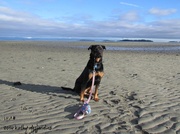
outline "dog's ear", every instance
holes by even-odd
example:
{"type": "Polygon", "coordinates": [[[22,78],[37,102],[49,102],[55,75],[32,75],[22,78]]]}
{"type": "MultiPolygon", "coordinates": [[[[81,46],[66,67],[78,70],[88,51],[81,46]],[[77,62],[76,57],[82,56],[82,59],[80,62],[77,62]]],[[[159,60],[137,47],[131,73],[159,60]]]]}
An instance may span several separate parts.
{"type": "Polygon", "coordinates": [[[88,49],[88,50],[92,49],[93,45],[91,45],[88,49]]]}
{"type": "Polygon", "coordinates": [[[103,45],[101,45],[103,49],[107,50],[105,49],[107,48],[103,45]]]}

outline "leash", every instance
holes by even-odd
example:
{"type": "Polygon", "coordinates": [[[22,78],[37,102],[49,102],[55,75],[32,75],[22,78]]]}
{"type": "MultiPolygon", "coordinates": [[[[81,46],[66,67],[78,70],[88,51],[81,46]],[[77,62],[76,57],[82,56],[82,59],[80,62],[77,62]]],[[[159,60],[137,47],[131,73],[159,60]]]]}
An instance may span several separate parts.
{"type": "Polygon", "coordinates": [[[95,64],[93,70],[93,74],[92,83],[91,90],[88,100],[87,99],[86,103],[89,103],[90,100],[93,92],[95,79],[95,69],[97,68],[97,64],[95,64]]]}
{"type": "Polygon", "coordinates": [[[74,114],[74,119],[75,117],[78,121],[79,120],[84,118],[86,114],[90,114],[91,112],[91,108],[89,104],[88,104],[91,99],[94,88],[95,76],[95,69],[97,68],[97,64],[95,64],[93,68],[93,73],[92,84],[89,97],[87,101],[85,101],[82,107],[74,114]]]}

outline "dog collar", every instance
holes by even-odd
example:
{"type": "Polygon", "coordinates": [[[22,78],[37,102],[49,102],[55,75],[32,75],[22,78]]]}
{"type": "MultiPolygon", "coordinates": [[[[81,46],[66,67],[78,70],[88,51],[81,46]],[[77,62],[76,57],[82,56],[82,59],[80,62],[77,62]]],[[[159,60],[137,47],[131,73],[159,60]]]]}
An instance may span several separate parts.
{"type": "Polygon", "coordinates": [[[94,70],[97,69],[97,63],[95,63],[94,68],[94,70]]]}

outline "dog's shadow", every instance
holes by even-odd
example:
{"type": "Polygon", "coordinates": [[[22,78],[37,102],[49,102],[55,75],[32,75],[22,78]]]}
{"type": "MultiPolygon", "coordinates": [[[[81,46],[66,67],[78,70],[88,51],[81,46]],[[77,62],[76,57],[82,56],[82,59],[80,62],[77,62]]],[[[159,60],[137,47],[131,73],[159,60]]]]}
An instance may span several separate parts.
{"type": "MultiPolygon", "coordinates": [[[[35,92],[44,94],[51,95],[59,97],[63,97],[67,99],[70,98],[72,98],[72,96],[76,96],[74,97],[73,98],[77,100],[77,103],[78,101],[78,99],[76,99],[78,94],[75,93],[75,92],[63,90],[61,87],[54,87],[56,86],[43,85],[29,84],[18,82],[12,82],[4,80],[1,80],[0,78],[0,84],[4,84],[8,86],[24,90],[32,92],[35,92]]],[[[65,117],[71,119],[73,118],[73,114],[72,111],[76,111],[78,108],[78,104],[77,105],[69,106],[65,107],[64,111],[71,113],[65,117]]]]}
{"type": "Polygon", "coordinates": [[[78,110],[82,104],[80,101],[78,104],[79,99],[77,99],[78,94],[72,91],[63,90],[61,87],[54,87],[56,86],[43,85],[29,84],[18,82],[12,82],[4,80],[1,80],[0,78],[0,84],[2,84],[12,87],[20,89],[27,91],[40,93],[50,95],[59,97],[63,97],[67,99],[69,98],[73,99],[72,98],[77,100],[77,104],[69,106],[67,106],[64,108],[64,112],[65,111],[69,113],[71,113],[66,116],[66,118],[71,119],[74,117],[74,112],[78,110]],[[74,111],[73,113],[71,112],[74,111]]]}
{"type": "Polygon", "coordinates": [[[4,84],[8,86],[14,87],[20,89],[32,92],[34,92],[50,95],[54,95],[54,97],[56,93],[57,95],[57,96],[61,97],[61,95],[66,95],[68,99],[68,95],[77,95],[76,93],[72,91],[68,91],[64,90],[60,87],[53,86],[47,85],[43,85],[29,84],[18,82],[12,82],[4,80],[1,80],[0,78],[0,84],[4,84]]]}

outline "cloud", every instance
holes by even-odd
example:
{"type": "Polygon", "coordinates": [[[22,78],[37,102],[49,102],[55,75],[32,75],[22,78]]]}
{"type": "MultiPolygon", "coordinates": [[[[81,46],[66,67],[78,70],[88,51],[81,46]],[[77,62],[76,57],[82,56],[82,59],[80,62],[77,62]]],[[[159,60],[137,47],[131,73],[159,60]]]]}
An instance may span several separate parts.
{"type": "Polygon", "coordinates": [[[20,12],[15,10],[13,10],[9,8],[0,6],[0,20],[3,21],[17,21],[18,22],[23,21],[27,21],[27,19],[31,19],[33,17],[33,18],[36,16],[31,16],[33,15],[24,12],[20,12]]]}
{"type": "Polygon", "coordinates": [[[136,11],[131,11],[126,13],[125,13],[122,15],[121,15],[120,19],[126,21],[134,21],[132,22],[137,21],[141,18],[140,17],[136,11]]]}
{"type": "MultiPolygon", "coordinates": [[[[68,26],[69,25],[58,22],[50,21],[52,20],[43,19],[38,16],[23,12],[16,11],[9,8],[4,7],[0,7],[0,30],[5,29],[15,31],[17,31],[17,33],[21,33],[19,32],[23,31],[22,33],[30,31],[36,33],[42,31],[43,34],[43,31],[49,31],[58,28],[67,28],[68,26]]],[[[3,32],[1,32],[1,37],[3,34],[3,32]]]]}
{"type": "Polygon", "coordinates": [[[127,12],[118,16],[114,16],[114,19],[97,21],[92,19],[92,16],[77,15],[71,18],[64,18],[56,20],[56,19],[51,20],[42,18],[39,16],[31,14],[24,12],[17,11],[6,7],[0,7],[0,36],[20,36],[24,37],[28,36],[35,37],[119,37],[128,38],[126,37],[135,38],[179,38],[180,32],[180,19],[158,20],[151,22],[147,23],[143,22],[140,22],[140,18],[138,12],[127,12]]]}
{"type": "Polygon", "coordinates": [[[164,16],[172,14],[177,12],[177,9],[161,9],[157,8],[153,8],[149,10],[149,14],[150,13],[154,15],[160,16],[164,16]]]}
{"type": "Polygon", "coordinates": [[[123,2],[120,2],[121,5],[124,5],[134,7],[140,7],[140,6],[135,4],[123,2]]]}
{"type": "Polygon", "coordinates": [[[138,35],[138,33],[142,33],[142,36],[144,33],[144,37],[153,38],[162,38],[171,39],[175,38],[179,39],[178,35],[180,34],[180,29],[179,24],[180,26],[180,21],[179,19],[173,20],[175,19],[172,19],[168,20],[159,20],[148,23],[145,25],[143,24],[142,26],[138,25],[139,27],[140,28],[136,29],[138,35]]]}

